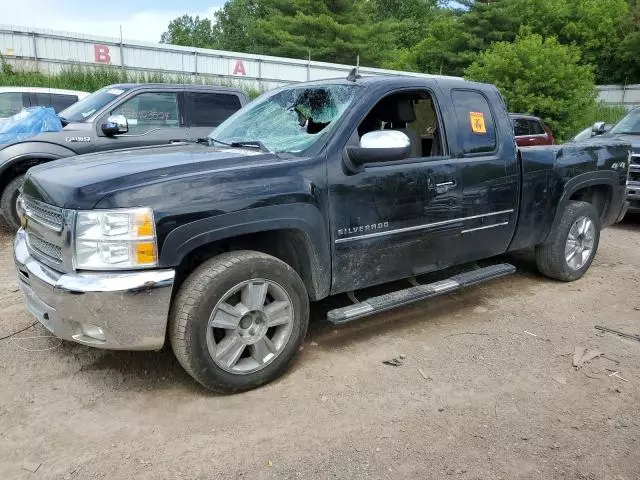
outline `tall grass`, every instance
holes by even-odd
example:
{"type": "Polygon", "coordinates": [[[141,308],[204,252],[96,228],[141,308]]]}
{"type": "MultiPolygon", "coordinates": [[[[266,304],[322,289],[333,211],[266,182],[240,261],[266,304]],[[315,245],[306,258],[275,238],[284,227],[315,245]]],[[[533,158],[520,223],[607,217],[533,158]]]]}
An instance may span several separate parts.
{"type": "Polygon", "coordinates": [[[613,106],[602,103],[598,103],[593,109],[585,114],[583,123],[585,128],[593,123],[601,121],[610,124],[615,124],[627,114],[627,110],[621,106],[613,106]]]}
{"type": "Polygon", "coordinates": [[[98,67],[72,66],[64,67],[60,73],[44,73],[37,71],[16,71],[0,57],[1,66],[0,71],[0,85],[7,86],[23,86],[57,88],[92,92],[108,85],[119,83],[165,83],[200,84],[241,88],[253,99],[263,92],[257,89],[243,87],[241,82],[231,82],[213,77],[202,76],[194,77],[190,75],[171,75],[158,72],[127,72],[118,68],[102,66],[98,67]]]}

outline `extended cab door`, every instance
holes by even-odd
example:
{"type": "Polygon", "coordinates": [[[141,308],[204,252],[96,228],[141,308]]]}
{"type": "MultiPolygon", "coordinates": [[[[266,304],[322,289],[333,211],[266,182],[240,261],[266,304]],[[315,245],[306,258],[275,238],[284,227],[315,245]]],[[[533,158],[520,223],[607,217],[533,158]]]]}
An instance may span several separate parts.
{"type": "Polygon", "coordinates": [[[177,89],[173,91],[164,89],[157,91],[144,90],[129,97],[96,120],[97,140],[94,150],[101,151],[115,149],[165,144],[186,139],[186,130],[182,102],[182,92],[177,89]],[[127,120],[129,129],[128,133],[111,136],[105,135],[101,129],[101,125],[112,115],[123,115],[127,120]]]}
{"type": "Polygon", "coordinates": [[[452,149],[458,158],[456,163],[461,184],[461,208],[458,250],[454,263],[462,263],[504,253],[510,243],[516,225],[520,182],[520,174],[517,164],[517,151],[513,137],[511,124],[503,101],[496,90],[452,89],[450,93],[457,123],[455,130],[455,144],[452,149]]]}
{"type": "Polygon", "coordinates": [[[332,292],[337,293],[409,277],[446,267],[457,257],[460,226],[457,220],[461,215],[462,191],[457,160],[451,156],[446,139],[449,133],[442,121],[442,112],[435,89],[418,88],[394,90],[384,95],[357,119],[347,145],[357,146],[363,134],[376,130],[401,130],[411,139],[412,155],[406,160],[367,164],[355,170],[346,166],[344,158],[337,157],[329,160],[328,169],[330,216],[333,249],[332,292]]]}

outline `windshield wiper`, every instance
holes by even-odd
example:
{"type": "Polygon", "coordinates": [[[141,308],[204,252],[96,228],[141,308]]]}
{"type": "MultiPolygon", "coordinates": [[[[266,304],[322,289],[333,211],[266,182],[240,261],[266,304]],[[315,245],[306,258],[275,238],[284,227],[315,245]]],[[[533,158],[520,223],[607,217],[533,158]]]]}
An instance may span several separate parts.
{"type": "Polygon", "coordinates": [[[262,142],[253,140],[233,142],[226,142],[215,139],[209,137],[209,140],[214,143],[218,143],[229,147],[236,148],[244,147],[257,148],[263,152],[268,153],[272,153],[262,142]]]}
{"type": "Polygon", "coordinates": [[[64,117],[58,116],[59,119],[63,127],[67,126],[70,122],[66,119],[64,117]]]}

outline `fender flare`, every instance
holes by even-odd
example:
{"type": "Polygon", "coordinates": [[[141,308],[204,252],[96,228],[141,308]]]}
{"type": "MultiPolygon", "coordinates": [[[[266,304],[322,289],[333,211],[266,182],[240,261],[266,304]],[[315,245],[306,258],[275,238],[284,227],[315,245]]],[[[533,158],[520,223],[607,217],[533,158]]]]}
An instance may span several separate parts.
{"type": "Polygon", "coordinates": [[[295,245],[303,250],[301,258],[301,272],[312,299],[324,298],[329,294],[331,274],[331,258],[329,250],[329,239],[325,224],[325,219],[317,207],[311,204],[298,203],[261,207],[200,219],[178,227],[168,233],[160,247],[159,266],[179,266],[186,256],[198,248],[215,242],[243,235],[284,230],[288,230],[300,233],[301,245],[295,245]]]}
{"type": "Polygon", "coordinates": [[[13,166],[25,161],[37,159],[52,160],[77,155],[77,153],[66,147],[54,143],[46,142],[30,142],[26,142],[9,145],[0,151],[0,177],[4,177],[4,173],[13,166]]]}
{"type": "MultiPolygon", "coordinates": [[[[543,243],[547,241],[552,232],[557,228],[561,220],[561,216],[574,193],[581,189],[597,185],[605,185],[611,188],[612,194],[615,195],[616,186],[618,186],[620,181],[620,176],[619,172],[612,170],[598,170],[600,171],[589,172],[578,175],[572,178],[564,185],[564,189],[557,206],[553,222],[548,234],[543,243]]],[[[610,203],[604,207],[609,208],[610,203]]],[[[605,217],[607,212],[605,211],[605,217]]]]}

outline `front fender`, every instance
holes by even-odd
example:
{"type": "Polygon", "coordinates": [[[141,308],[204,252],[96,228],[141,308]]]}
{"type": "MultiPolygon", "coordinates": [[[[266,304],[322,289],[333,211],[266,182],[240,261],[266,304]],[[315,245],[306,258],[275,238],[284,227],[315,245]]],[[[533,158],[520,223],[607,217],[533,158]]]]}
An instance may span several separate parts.
{"type": "Polygon", "coordinates": [[[0,177],[13,166],[22,162],[29,160],[37,159],[54,160],[76,155],[74,151],[58,144],[47,142],[27,141],[25,142],[11,144],[0,150],[0,177]]]}
{"type": "Polygon", "coordinates": [[[262,207],[224,214],[197,220],[176,228],[167,235],[160,249],[160,266],[178,266],[188,254],[201,246],[243,235],[280,230],[291,230],[299,233],[302,244],[295,246],[304,249],[301,253],[306,263],[303,267],[310,277],[312,298],[322,298],[328,295],[330,287],[331,265],[328,236],[325,225],[325,219],[320,211],[311,204],[297,203],[262,207]]]}

